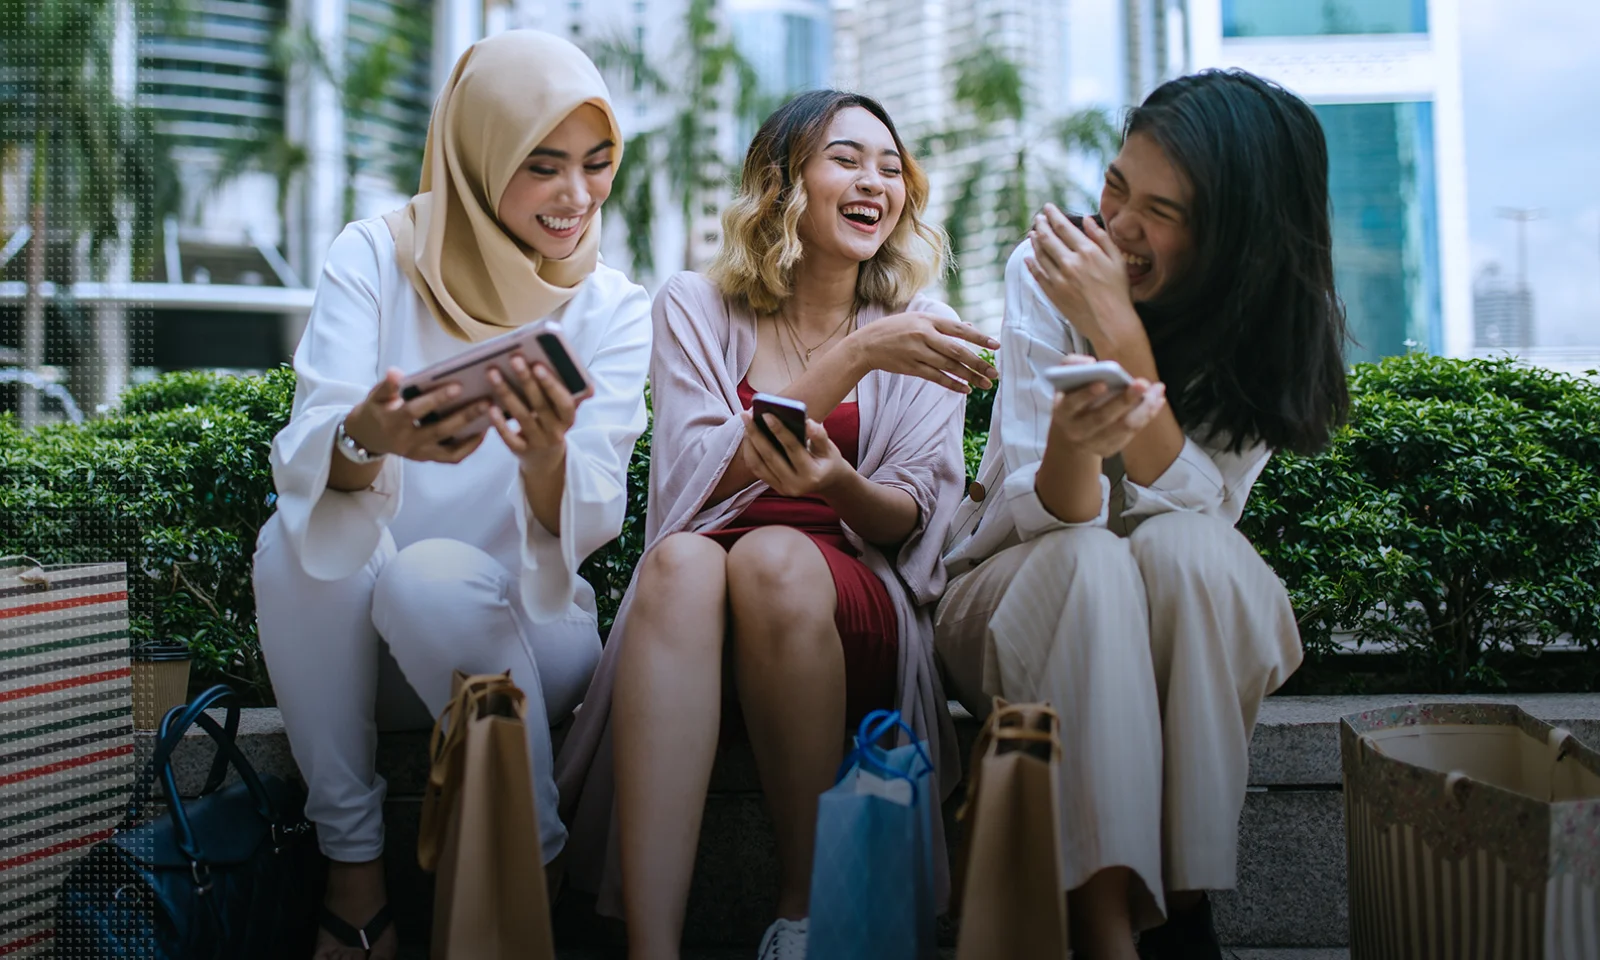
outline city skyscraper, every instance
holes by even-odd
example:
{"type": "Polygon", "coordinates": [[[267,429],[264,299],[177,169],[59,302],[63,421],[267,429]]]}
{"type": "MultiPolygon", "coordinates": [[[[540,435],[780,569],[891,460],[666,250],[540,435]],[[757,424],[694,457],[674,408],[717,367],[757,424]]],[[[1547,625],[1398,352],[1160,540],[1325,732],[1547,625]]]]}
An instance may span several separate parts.
{"type": "Polygon", "coordinates": [[[1474,286],[1473,312],[1474,328],[1474,347],[1479,350],[1521,350],[1535,345],[1533,294],[1523,280],[1506,280],[1497,264],[1490,264],[1481,272],[1474,286]]]}
{"type": "Polygon", "coordinates": [[[1350,349],[1351,360],[1368,360],[1417,348],[1458,357],[1471,352],[1473,329],[1467,220],[1458,5],[1450,0],[1186,0],[1189,43],[1195,67],[1240,67],[1281,83],[1313,104],[1326,132],[1329,152],[1336,280],[1357,344],[1350,349]]]}

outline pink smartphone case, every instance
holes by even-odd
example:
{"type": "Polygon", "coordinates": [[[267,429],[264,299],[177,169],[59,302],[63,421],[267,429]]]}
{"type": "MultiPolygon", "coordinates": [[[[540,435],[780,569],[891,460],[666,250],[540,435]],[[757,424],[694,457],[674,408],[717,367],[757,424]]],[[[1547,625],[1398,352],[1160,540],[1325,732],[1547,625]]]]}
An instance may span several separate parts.
{"type": "MultiPolygon", "coordinates": [[[[401,384],[402,397],[408,400],[451,383],[461,385],[462,393],[448,405],[428,414],[423,423],[436,422],[475,402],[494,397],[487,371],[494,367],[508,382],[515,383],[510,360],[519,353],[530,366],[542,362],[565,384],[576,400],[586,399],[594,393],[592,380],[572,350],[557,321],[541,320],[477,344],[463,352],[408,376],[401,384]]],[[[475,419],[451,438],[455,441],[468,439],[491,427],[492,422],[487,414],[475,419]]]]}

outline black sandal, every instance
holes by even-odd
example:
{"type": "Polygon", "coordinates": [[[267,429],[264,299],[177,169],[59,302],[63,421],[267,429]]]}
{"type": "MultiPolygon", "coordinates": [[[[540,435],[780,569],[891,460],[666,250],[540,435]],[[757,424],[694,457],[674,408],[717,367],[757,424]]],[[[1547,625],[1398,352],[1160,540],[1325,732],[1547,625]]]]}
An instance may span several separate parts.
{"type": "Polygon", "coordinates": [[[342,945],[367,951],[369,956],[373,947],[392,922],[389,908],[386,903],[372,917],[364,927],[357,928],[335,914],[325,906],[321,910],[320,925],[342,945]]]}

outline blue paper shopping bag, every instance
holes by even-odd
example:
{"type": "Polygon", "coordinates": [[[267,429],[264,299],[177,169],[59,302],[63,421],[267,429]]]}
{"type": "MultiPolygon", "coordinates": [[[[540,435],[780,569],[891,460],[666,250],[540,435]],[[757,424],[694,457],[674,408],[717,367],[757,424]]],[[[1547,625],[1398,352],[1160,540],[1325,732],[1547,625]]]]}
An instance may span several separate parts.
{"type": "Polygon", "coordinates": [[[820,796],[811,891],[807,955],[830,960],[929,960],[936,957],[932,819],[936,793],[927,749],[895,711],[875,711],[862,720],[856,738],[856,747],[844,761],[837,784],[820,796]],[[902,730],[912,737],[908,745],[886,750],[877,745],[879,740],[902,730]]]}

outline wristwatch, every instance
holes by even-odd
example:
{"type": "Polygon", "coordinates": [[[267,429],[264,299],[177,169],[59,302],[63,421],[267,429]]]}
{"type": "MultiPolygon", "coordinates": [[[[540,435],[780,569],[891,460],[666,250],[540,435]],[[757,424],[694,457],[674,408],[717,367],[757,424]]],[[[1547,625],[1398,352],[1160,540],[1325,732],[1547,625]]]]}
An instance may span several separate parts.
{"type": "Polygon", "coordinates": [[[336,447],[342,455],[352,462],[363,465],[372,463],[381,459],[386,454],[374,454],[367,450],[355,441],[346,431],[345,423],[342,419],[337,426],[336,437],[336,447]]]}

